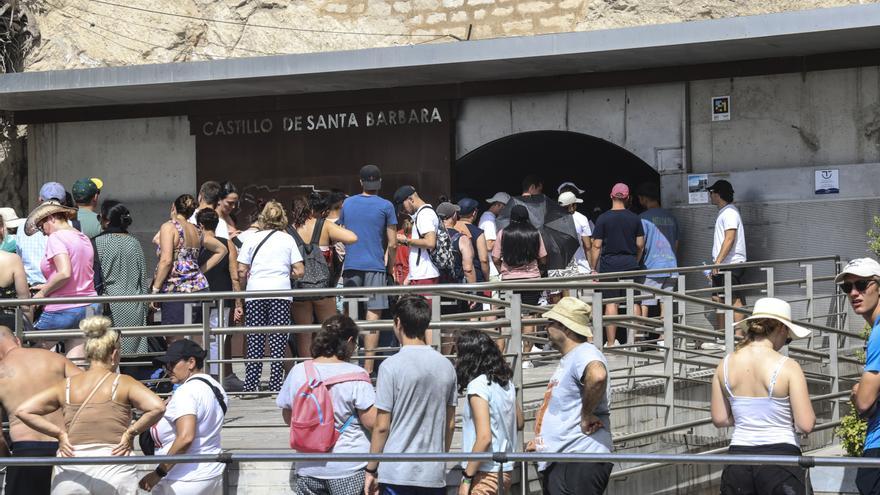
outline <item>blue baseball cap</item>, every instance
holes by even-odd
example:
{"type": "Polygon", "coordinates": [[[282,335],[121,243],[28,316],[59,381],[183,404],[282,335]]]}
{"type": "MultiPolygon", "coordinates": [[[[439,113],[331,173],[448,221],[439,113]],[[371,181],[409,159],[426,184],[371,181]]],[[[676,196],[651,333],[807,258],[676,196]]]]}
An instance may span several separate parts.
{"type": "Polygon", "coordinates": [[[479,207],[479,202],[471,198],[466,197],[457,202],[460,209],[459,214],[463,216],[469,215],[475,211],[479,207]]]}
{"type": "Polygon", "coordinates": [[[57,182],[48,182],[43,184],[40,190],[39,195],[42,201],[48,201],[54,199],[60,201],[64,201],[66,194],[65,189],[63,185],[57,182]]]}

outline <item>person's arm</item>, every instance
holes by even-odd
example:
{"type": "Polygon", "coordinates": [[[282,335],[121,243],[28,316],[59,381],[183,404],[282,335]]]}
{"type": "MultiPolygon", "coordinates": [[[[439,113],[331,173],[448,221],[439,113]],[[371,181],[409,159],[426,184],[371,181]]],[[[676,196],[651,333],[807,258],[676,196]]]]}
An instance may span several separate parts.
{"type": "MultiPolygon", "coordinates": [[[[189,414],[180,417],[174,422],[175,438],[166,455],[171,456],[181,454],[187,454],[194,440],[197,430],[196,415],[189,414]]],[[[166,472],[173,468],[175,463],[160,463],[158,467],[166,472]]]]}
{"type": "Polygon", "coordinates": [[[517,430],[521,431],[524,430],[525,422],[524,417],[521,406],[518,401],[516,404],[516,416],[517,430]]]}
{"type": "Polygon", "coordinates": [[[416,239],[410,239],[407,241],[409,246],[412,247],[431,250],[435,248],[436,244],[436,238],[437,236],[436,231],[429,231],[424,234],[422,238],[416,239]]]}
{"type": "Polygon", "coordinates": [[[607,375],[607,371],[604,364],[600,361],[592,361],[585,368],[581,381],[582,382],[581,393],[582,406],[581,413],[581,429],[583,433],[589,435],[600,429],[604,426],[594,413],[597,406],[606,393],[607,375]]]}
{"type": "Polygon", "coordinates": [[[303,277],[304,273],[304,264],[301,260],[297,262],[292,264],[291,267],[291,279],[299,279],[303,277]]]}
{"type": "Polygon", "coordinates": [[[133,447],[133,442],[141,433],[155,424],[161,419],[166,409],[164,401],[137,380],[127,376],[123,376],[124,383],[128,386],[128,398],[133,407],[143,412],[141,416],[124,432],[118,445],[112,450],[111,455],[118,456],[124,456],[129,454],[133,447]]]}
{"type": "Polygon", "coordinates": [[[238,272],[239,284],[246,287],[247,281],[250,265],[240,262],[238,264],[238,272]]]}
{"type": "Polygon", "coordinates": [[[58,355],[58,358],[63,361],[63,373],[65,378],[69,378],[77,375],[82,373],[84,371],[63,355],[58,355]]]}
{"type": "MultiPolygon", "coordinates": [[[[489,451],[492,444],[492,435],[490,421],[490,413],[488,400],[478,395],[469,395],[467,399],[471,409],[476,436],[471,452],[476,453],[489,451]]],[[[469,461],[466,466],[463,473],[466,478],[472,478],[478,471],[481,461],[469,461]]]]}
{"type": "Polygon", "coordinates": [[[370,431],[372,431],[376,424],[377,416],[377,409],[374,405],[367,409],[359,409],[357,410],[359,421],[362,427],[370,431]]]}
{"type": "Polygon", "coordinates": [[[734,420],[728,398],[725,393],[722,383],[722,371],[723,363],[718,365],[716,372],[712,380],[712,385],[710,405],[711,416],[713,424],[718,428],[730,427],[734,425],[734,420]]]}
{"type": "Polygon", "coordinates": [[[30,428],[43,434],[59,439],[59,452],[62,457],[72,457],[74,453],[66,432],[59,426],[48,420],[44,416],[57,410],[62,406],[60,397],[63,392],[62,388],[66,385],[64,380],[58,384],[39,393],[24,402],[15,413],[17,418],[30,428]]]}
{"type": "Polygon", "coordinates": [[[159,238],[160,254],[155,276],[151,290],[152,293],[158,293],[161,289],[172,268],[172,260],[174,248],[174,238],[178,235],[174,226],[170,223],[166,223],[161,226],[158,236],[159,238]]]}
{"type": "Polygon", "coordinates": [[[331,244],[334,243],[340,242],[344,244],[352,244],[358,241],[357,235],[353,232],[332,222],[327,221],[323,224],[328,230],[329,239],[331,244]]]}
{"type": "MultiPolygon", "coordinates": [[[[389,435],[391,418],[391,413],[378,408],[371,439],[370,453],[375,454],[381,454],[384,450],[389,435]]],[[[379,461],[369,461],[365,469],[365,484],[364,491],[366,495],[375,495],[378,491],[378,479],[377,472],[379,461]]]]}
{"type": "Polygon", "coordinates": [[[456,406],[446,405],[446,419],[445,442],[445,452],[449,452],[450,450],[455,430],[455,414],[456,406]]]}
{"type": "Polygon", "coordinates": [[[641,260],[643,254],[645,250],[645,238],[642,234],[642,236],[636,236],[636,245],[637,249],[636,256],[636,260],[641,260]]]}
{"type": "MultiPolygon", "coordinates": [[[[727,257],[733,247],[736,240],[737,230],[735,229],[727,229],[724,234],[724,238],[718,255],[712,264],[722,264],[723,260],[727,257]]],[[[712,274],[718,274],[719,272],[718,268],[712,269],[712,274]]]]}
{"type": "Polygon", "coordinates": [[[490,249],[485,238],[485,234],[481,234],[477,240],[477,254],[480,265],[485,278],[488,280],[490,271],[489,260],[489,251],[490,249]]]}
{"type": "Polygon", "coordinates": [[[386,251],[386,273],[393,273],[394,265],[396,258],[396,252],[398,244],[396,225],[388,224],[386,227],[387,246],[386,251]]]}
{"type": "MultiPolygon", "coordinates": [[[[242,286],[240,281],[238,257],[238,250],[234,242],[230,239],[227,244],[227,248],[229,252],[229,271],[231,280],[232,290],[238,292],[242,290],[242,286]]],[[[243,318],[243,299],[234,299],[233,321],[238,322],[243,318]]]]}
{"type": "Polygon", "coordinates": [[[474,267],[474,254],[473,247],[470,241],[466,236],[462,235],[459,239],[459,249],[462,254],[462,268],[464,273],[465,279],[468,283],[476,283],[476,273],[474,267]]]}
{"type": "Polygon", "coordinates": [[[599,266],[599,262],[603,241],[602,239],[592,238],[592,245],[589,256],[589,260],[592,271],[598,271],[599,266]]]}
{"type": "Polygon", "coordinates": [[[202,272],[208,272],[216,266],[222,261],[222,258],[228,254],[228,250],[226,246],[214,237],[207,237],[203,239],[203,246],[213,254],[212,254],[201,268],[202,272]]]}
{"type": "MultiPolygon", "coordinates": [[[[17,299],[30,299],[31,296],[23,263],[20,258],[15,258],[13,265],[13,278],[17,299]]],[[[33,306],[21,306],[22,310],[27,317],[33,322],[33,306]]]]}
{"type": "Polygon", "coordinates": [[[34,298],[50,297],[53,292],[65,285],[72,276],[72,272],[69,253],[59,253],[52,257],[52,261],[57,271],[50,277],[38,292],[34,294],[34,298]]]}
{"type": "Polygon", "coordinates": [[[799,364],[790,359],[784,364],[789,372],[789,397],[794,423],[797,431],[804,434],[810,433],[815,426],[816,420],[816,416],[810,398],[806,380],[802,370],[799,364]]]}
{"type": "MultiPolygon", "coordinates": [[[[7,443],[5,439],[5,435],[0,434],[0,457],[11,457],[11,452],[7,443]]],[[[8,421],[8,415],[1,404],[0,406],[0,418],[6,416],[8,421]]]]}
{"type": "Polygon", "coordinates": [[[876,371],[871,371],[865,370],[857,384],[853,387],[851,400],[861,417],[868,417],[874,412],[875,406],[880,395],[880,374],[876,371]]]}

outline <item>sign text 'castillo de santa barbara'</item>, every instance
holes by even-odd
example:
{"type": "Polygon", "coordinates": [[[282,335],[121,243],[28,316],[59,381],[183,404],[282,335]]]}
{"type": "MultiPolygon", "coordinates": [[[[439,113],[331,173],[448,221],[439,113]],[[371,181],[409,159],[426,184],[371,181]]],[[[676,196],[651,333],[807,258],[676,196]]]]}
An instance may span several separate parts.
{"type": "Polygon", "coordinates": [[[439,106],[417,106],[406,108],[374,110],[330,111],[307,113],[281,113],[262,116],[250,116],[238,118],[205,119],[198,127],[200,134],[207,137],[224,136],[234,136],[287,133],[315,132],[357,128],[369,128],[439,124],[445,122],[439,106]]]}

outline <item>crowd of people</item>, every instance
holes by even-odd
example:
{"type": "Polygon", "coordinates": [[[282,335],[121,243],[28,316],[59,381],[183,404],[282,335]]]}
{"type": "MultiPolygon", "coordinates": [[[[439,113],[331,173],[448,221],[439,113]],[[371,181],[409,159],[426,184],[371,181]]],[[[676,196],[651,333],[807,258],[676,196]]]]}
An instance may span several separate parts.
{"type": "MultiPolygon", "coordinates": [[[[534,439],[522,446],[515,440],[523,425],[511,368],[494,337],[478,330],[455,332],[453,361],[430,345],[431,302],[423,296],[371,293],[358,313],[370,321],[390,316],[399,351],[379,356],[380,334],[361,330],[333,297],[249,297],[225,302],[204,315],[181,302],[48,305],[26,310],[23,323],[5,311],[0,329],[0,403],[10,417],[10,445],[0,441],[0,454],[19,456],[97,456],[130,454],[136,437],[143,451],[159,454],[218,453],[228,391],[273,391],[290,432],[290,446],[304,452],[363,453],[434,453],[449,451],[461,394],[462,452],[611,453],[609,367],[601,348],[627,342],[626,333],[609,324],[603,342],[593,343],[592,310],[618,314],[618,302],[598,308],[563,294],[524,289],[521,301],[549,321],[545,328],[549,342],[561,355],[535,419],[534,439]],[[124,336],[117,328],[146,325],[155,311],[163,324],[231,321],[251,328],[321,323],[319,332],[247,333],[244,382],[227,367],[205,366],[229,340],[199,344],[189,339],[124,336]],[[160,351],[164,371],[176,387],[166,402],[132,376],[118,373],[123,356],[160,351]],[[24,347],[10,329],[31,322],[36,330],[81,328],[82,337],[24,347]],[[272,359],[268,383],[261,382],[266,343],[272,359]],[[305,360],[287,371],[280,359],[288,352],[305,360]],[[362,346],[364,359],[357,365],[351,359],[362,346]]],[[[526,177],[519,197],[500,192],[485,200],[441,198],[435,208],[410,184],[395,190],[391,202],[379,196],[382,180],[380,168],[369,164],[360,170],[361,193],[314,193],[286,207],[273,199],[260,205],[250,223],[237,216],[239,195],[233,183],[204,182],[196,195],[177,196],[153,240],[158,261],[151,278],[141,244],[127,231],[134,221],[130,210],[120,201],[99,199],[104,184],[97,178],[76,180],[68,194],[60,183],[48,182],[40,190],[40,204],[23,220],[11,208],[0,208],[0,297],[18,299],[212,291],[286,291],[291,289],[468,283],[598,274],[626,280],[628,271],[655,270],[635,281],[657,289],[674,290],[681,233],[675,217],[661,206],[658,184],[614,185],[608,194],[612,208],[598,215],[578,212],[585,191],[571,181],[558,185],[556,199],[546,198],[540,178],[526,177]],[[548,221],[533,204],[547,205],[563,219],[551,233],[545,227],[548,221]]],[[[814,429],[815,417],[802,369],[779,352],[793,339],[807,337],[811,331],[792,322],[790,305],[778,298],[756,300],[752,316],[735,322],[741,339],[736,351],[723,358],[712,381],[711,415],[716,427],[733,427],[730,454],[800,454],[799,438],[814,429]]],[[[172,464],[160,460],[154,471],[138,479],[132,465],[8,467],[6,493],[134,493],[137,488],[158,493],[221,493],[223,463],[172,464]]],[[[297,494],[443,494],[447,483],[445,462],[329,462],[297,463],[297,494]]],[[[711,265],[746,262],[745,233],[729,181],[719,180],[708,189],[717,208],[711,265]]],[[[801,470],[772,466],[729,466],[722,477],[722,493],[806,493],[809,483],[801,470]]],[[[864,258],[848,263],[836,280],[856,311],[877,329],[880,324],[880,263],[864,258]]],[[[611,463],[540,463],[544,493],[603,493],[609,481],[611,463]]],[[[874,409],[880,393],[880,334],[877,330],[868,341],[866,371],[852,392],[855,408],[870,419],[864,455],[880,458],[880,417],[874,409]]],[[[459,494],[493,494],[510,485],[510,464],[463,462],[459,494]]],[[[706,271],[712,287],[742,283],[744,269],[706,271]]],[[[879,470],[859,470],[858,483],[862,493],[880,493],[879,470]]],[[[672,310],[647,297],[633,312],[650,318],[672,310]]],[[[441,310],[466,311],[474,306],[460,303],[441,310]]],[[[623,291],[602,289],[604,298],[621,297],[623,291]]],[[[734,290],[734,305],[746,305],[745,296],[734,290]]]]}

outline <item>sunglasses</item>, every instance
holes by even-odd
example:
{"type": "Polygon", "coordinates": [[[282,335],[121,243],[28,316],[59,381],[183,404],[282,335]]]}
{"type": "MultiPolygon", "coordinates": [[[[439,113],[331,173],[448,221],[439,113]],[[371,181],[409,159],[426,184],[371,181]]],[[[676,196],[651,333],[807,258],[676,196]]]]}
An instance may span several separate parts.
{"type": "Polygon", "coordinates": [[[871,284],[877,282],[874,280],[858,280],[854,282],[844,282],[838,285],[845,294],[849,294],[852,290],[854,286],[859,293],[864,293],[871,284]]]}

